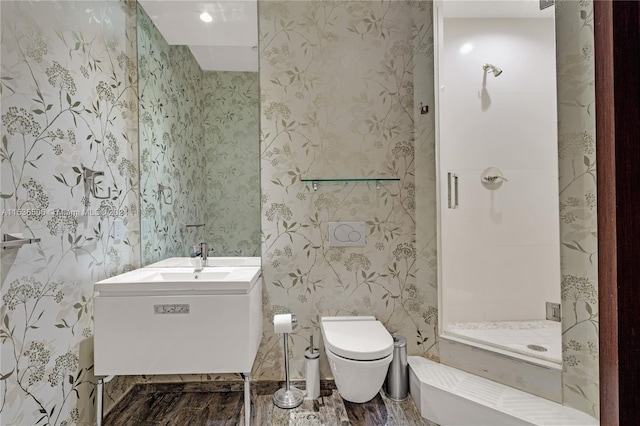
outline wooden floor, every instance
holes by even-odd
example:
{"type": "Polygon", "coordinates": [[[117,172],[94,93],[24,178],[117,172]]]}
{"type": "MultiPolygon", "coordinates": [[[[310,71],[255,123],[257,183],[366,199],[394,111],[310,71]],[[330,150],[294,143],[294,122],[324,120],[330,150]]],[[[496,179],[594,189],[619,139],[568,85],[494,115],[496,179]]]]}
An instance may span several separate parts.
{"type": "MultiPolygon", "coordinates": [[[[203,383],[138,384],[119,402],[109,412],[104,421],[104,426],[184,425],[195,426],[244,425],[243,386],[242,382],[207,382],[203,383]]],[[[331,381],[322,382],[321,397],[316,400],[305,400],[300,407],[290,410],[286,410],[275,407],[272,401],[273,393],[283,384],[275,382],[252,382],[252,416],[251,425],[262,426],[283,426],[287,425],[306,426],[326,425],[389,426],[404,425],[431,426],[435,424],[422,418],[411,398],[403,402],[394,402],[379,393],[372,401],[362,404],[350,403],[342,400],[331,381]]],[[[299,383],[293,383],[300,388],[299,383]]]]}

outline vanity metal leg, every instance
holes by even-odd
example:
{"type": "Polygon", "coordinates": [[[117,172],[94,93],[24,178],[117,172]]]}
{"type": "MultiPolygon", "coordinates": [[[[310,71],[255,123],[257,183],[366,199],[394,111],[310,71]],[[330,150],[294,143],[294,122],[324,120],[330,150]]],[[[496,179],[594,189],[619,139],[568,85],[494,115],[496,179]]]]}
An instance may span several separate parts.
{"type": "Polygon", "coordinates": [[[104,389],[104,379],[102,378],[98,380],[96,388],[96,426],[102,426],[103,422],[103,411],[104,407],[103,403],[104,389]]]}
{"type": "Polygon", "coordinates": [[[251,411],[250,388],[250,373],[241,373],[244,380],[244,406],[245,422],[245,426],[250,426],[251,420],[251,411]]]}
{"type": "Polygon", "coordinates": [[[96,387],[96,426],[102,426],[104,417],[104,384],[112,380],[115,376],[111,375],[98,379],[96,387]]]}

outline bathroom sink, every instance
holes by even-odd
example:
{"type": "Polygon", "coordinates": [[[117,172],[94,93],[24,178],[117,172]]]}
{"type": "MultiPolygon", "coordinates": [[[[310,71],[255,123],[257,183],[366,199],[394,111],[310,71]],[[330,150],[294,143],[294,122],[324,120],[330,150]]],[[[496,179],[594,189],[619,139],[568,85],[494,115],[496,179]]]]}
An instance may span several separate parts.
{"type": "MultiPolygon", "coordinates": [[[[207,257],[207,266],[216,267],[261,267],[261,262],[260,257],[207,257]]],[[[147,266],[149,268],[156,268],[191,267],[195,267],[196,259],[189,257],[172,257],[152,264],[147,266]]]]}
{"type": "Polygon", "coordinates": [[[260,267],[232,267],[220,266],[218,267],[206,267],[201,270],[183,267],[163,268],[143,268],[125,273],[96,283],[95,290],[102,296],[132,296],[153,295],[212,294],[247,294],[258,281],[261,271],[260,267]]]}

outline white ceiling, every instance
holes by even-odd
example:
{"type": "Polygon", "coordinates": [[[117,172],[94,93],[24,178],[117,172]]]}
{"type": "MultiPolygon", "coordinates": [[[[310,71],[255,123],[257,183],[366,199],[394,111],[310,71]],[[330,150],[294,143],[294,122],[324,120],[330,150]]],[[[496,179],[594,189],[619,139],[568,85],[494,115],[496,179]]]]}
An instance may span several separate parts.
{"type": "Polygon", "coordinates": [[[448,18],[548,18],[554,18],[555,12],[554,7],[550,7],[540,10],[540,0],[442,0],[444,11],[444,16],[448,18]]]}
{"type": "MultiPolygon", "coordinates": [[[[192,0],[138,0],[166,40],[170,45],[187,45],[203,70],[234,71],[258,71],[258,54],[257,49],[258,39],[257,0],[196,1],[192,0]],[[198,17],[205,10],[213,17],[213,22],[205,23],[198,17]]],[[[553,6],[540,11],[539,0],[443,0],[445,16],[451,18],[490,17],[523,17],[552,18],[554,13],[553,6]]]]}
{"type": "Polygon", "coordinates": [[[169,45],[187,45],[203,70],[234,71],[258,71],[258,58],[257,47],[258,41],[257,0],[196,1],[192,0],[138,0],[144,10],[150,17],[169,45]],[[205,23],[198,16],[206,10],[213,18],[213,22],[205,23]]]}

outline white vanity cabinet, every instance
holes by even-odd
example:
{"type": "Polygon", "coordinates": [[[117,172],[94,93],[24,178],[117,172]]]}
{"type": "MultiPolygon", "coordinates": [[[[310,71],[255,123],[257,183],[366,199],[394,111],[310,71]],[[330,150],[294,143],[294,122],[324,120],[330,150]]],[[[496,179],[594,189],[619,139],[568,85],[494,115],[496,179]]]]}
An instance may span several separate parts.
{"type": "Polygon", "coordinates": [[[96,375],[182,374],[217,373],[250,373],[262,335],[262,290],[260,268],[248,267],[244,268],[215,268],[216,273],[228,269],[230,273],[216,281],[205,281],[209,267],[199,272],[188,269],[155,269],[145,274],[149,269],[145,268],[96,283],[94,305],[94,358],[96,375]]]}
{"type": "Polygon", "coordinates": [[[197,269],[191,267],[143,268],[95,283],[94,310],[94,368],[96,376],[107,376],[97,380],[96,425],[102,426],[104,383],[116,375],[205,374],[241,373],[244,379],[244,410],[245,426],[250,425],[250,373],[258,351],[263,329],[261,268],[254,266],[216,266],[197,269]]]}

